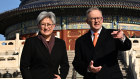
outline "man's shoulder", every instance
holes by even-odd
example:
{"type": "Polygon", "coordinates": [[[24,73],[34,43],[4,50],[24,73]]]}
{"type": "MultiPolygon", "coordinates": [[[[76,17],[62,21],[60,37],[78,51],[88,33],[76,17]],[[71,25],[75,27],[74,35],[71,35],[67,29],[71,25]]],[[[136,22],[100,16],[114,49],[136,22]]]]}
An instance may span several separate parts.
{"type": "Polygon", "coordinates": [[[116,30],[114,29],[106,29],[107,31],[111,31],[111,32],[116,30]]]}
{"type": "Polygon", "coordinates": [[[103,29],[104,31],[104,33],[109,33],[109,34],[113,32],[114,31],[116,30],[113,29],[103,29]]]}
{"type": "Polygon", "coordinates": [[[115,30],[113,29],[108,29],[104,27],[101,29],[107,32],[111,32],[115,30]]]}
{"type": "Polygon", "coordinates": [[[89,37],[90,35],[90,33],[88,32],[78,38],[77,40],[83,40],[89,37]]]}

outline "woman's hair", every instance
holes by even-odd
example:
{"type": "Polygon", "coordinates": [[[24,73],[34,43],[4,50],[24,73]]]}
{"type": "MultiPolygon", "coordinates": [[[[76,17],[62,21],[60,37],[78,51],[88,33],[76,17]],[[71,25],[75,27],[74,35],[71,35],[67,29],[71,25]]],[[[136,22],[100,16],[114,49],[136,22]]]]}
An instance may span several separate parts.
{"type": "Polygon", "coordinates": [[[37,20],[37,25],[39,25],[41,21],[45,18],[50,18],[52,20],[53,24],[56,24],[56,18],[54,13],[52,12],[43,11],[38,15],[37,20]]]}
{"type": "Polygon", "coordinates": [[[88,19],[88,15],[91,11],[95,10],[99,10],[101,13],[102,15],[102,11],[98,8],[96,7],[93,7],[89,8],[86,12],[86,16],[88,19]]]}

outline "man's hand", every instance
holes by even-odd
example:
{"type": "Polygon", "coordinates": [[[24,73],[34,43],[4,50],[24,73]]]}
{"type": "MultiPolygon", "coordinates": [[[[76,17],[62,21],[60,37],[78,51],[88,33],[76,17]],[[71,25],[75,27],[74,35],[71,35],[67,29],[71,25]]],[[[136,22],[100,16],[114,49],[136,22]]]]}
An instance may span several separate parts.
{"type": "Polygon", "coordinates": [[[54,74],[55,77],[57,77],[53,79],[60,79],[62,78],[58,75],[54,74]]]}
{"type": "Polygon", "coordinates": [[[90,72],[97,73],[101,70],[102,66],[95,67],[93,66],[94,62],[92,60],[89,65],[88,69],[90,72]]]}
{"type": "Polygon", "coordinates": [[[118,31],[114,31],[110,34],[114,37],[112,38],[117,38],[121,40],[123,40],[125,37],[123,31],[121,29],[118,31]]]}

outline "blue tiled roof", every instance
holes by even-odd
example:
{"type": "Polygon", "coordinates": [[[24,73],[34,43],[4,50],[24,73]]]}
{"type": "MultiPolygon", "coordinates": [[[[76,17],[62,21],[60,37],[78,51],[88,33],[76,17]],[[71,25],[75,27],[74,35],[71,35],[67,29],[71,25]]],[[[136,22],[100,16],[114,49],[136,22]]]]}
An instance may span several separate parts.
{"type": "Polygon", "coordinates": [[[75,8],[79,7],[80,8],[87,7],[98,6],[96,7],[109,8],[107,7],[112,8],[120,8],[133,9],[140,10],[140,1],[138,0],[133,1],[135,0],[23,0],[26,1],[30,1],[30,2],[23,5],[15,9],[5,12],[5,13],[3,14],[8,13],[19,11],[27,12],[30,11],[35,11],[42,8],[50,9],[61,8],[75,8]]]}
{"type": "Polygon", "coordinates": [[[18,8],[19,10],[22,9],[33,8],[44,7],[51,6],[49,7],[60,6],[68,6],[66,7],[71,6],[82,6],[80,7],[87,6],[92,6],[107,7],[113,7],[128,8],[133,8],[138,9],[140,6],[140,1],[127,0],[123,1],[125,0],[40,0],[36,1],[36,0],[33,2],[31,2],[21,6],[18,8]]]}
{"type": "MultiPolygon", "coordinates": [[[[12,10],[7,11],[3,13],[0,13],[0,22],[1,30],[6,28],[7,25],[8,27],[9,22],[16,22],[11,20],[11,19],[17,17],[17,21],[19,21],[18,19],[21,17],[18,17],[24,14],[33,13],[31,12],[37,11],[49,9],[66,8],[87,8],[91,7],[96,6],[100,8],[111,8],[115,9],[113,8],[121,9],[119,8],[132,10],[135,11],[133,10],[138,11],[140,11],[140,0],[21,0],[22,2],[20,6],[21,7],[16,8],[12,10]]],[[[5,32],[0,32],[3,33],[5,32]]]]}

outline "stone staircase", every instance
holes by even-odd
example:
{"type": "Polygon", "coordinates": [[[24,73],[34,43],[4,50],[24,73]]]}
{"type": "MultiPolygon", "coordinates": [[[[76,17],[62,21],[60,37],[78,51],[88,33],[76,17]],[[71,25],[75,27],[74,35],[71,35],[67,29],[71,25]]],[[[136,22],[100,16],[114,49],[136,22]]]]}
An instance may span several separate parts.
{"type": "MultiPolygon", "coordinates": [[[[82,76],[76,72],[73,68],[72,62],[74,58],[75,54],[74,55],[74,51],[66,51],[68,52],[68,56],[69,64],[70,66],[68,75],[66,79],[83,79],[83,76],[82,76]],[[75,77],[77,78],[74,78],[75,77]]],[[[121,72],[122,70],[123,78],[124,79],[133,79],[129,70],[129,69],[125,64],[125,63],[122,58],[122,54],[119,54],[118,62],[120,66],[121,72]]]]}
{"type": "Polygon", "coordinates": [[[120,51],[118,55],[118,61],[121,71],[123,75],[123,79],[134,79],[129,68],[126,64],[126,63],[123,58],[123,52],[120,51]]]}
{"type": "Polygon", "coordinates": [[[68,53],[68,57],[70,68],[69,69],[69,73],[66,79],[82,79],[84,78],[73,69],[72,61],[73,61],[75,55],[74,51],[67,51],[68,53]],[[77,78],[74,78],[74,74],[76,77],[77,78]]]}
{"type": "Polygon", "coordinates": [[[123,79],[134,79],[133,75],[132,77],[132,72],[130,70],[128,66],[126,66],[124,61],[120,60],[118,60],[119,66],[120,64],[120,68],[121,70],[123,75],[123,79]]]}
{"type": "Polygon", "coordinates": [[[123,79],[129,79],[127,77],[127,73],[128,67],[124,65],[122,61],[120,60],[118,60],[118,62],[120,66],[121,71],[123,75],[123,79]]]}
{"type": "Polygon", "coordinates": [[[73,71],[72,60],[73,62],[74,56],[74,51],[67,51],[69,63],[70,66],[68,76],[67,74],[67,79],[72,79],[73,71]]]}

